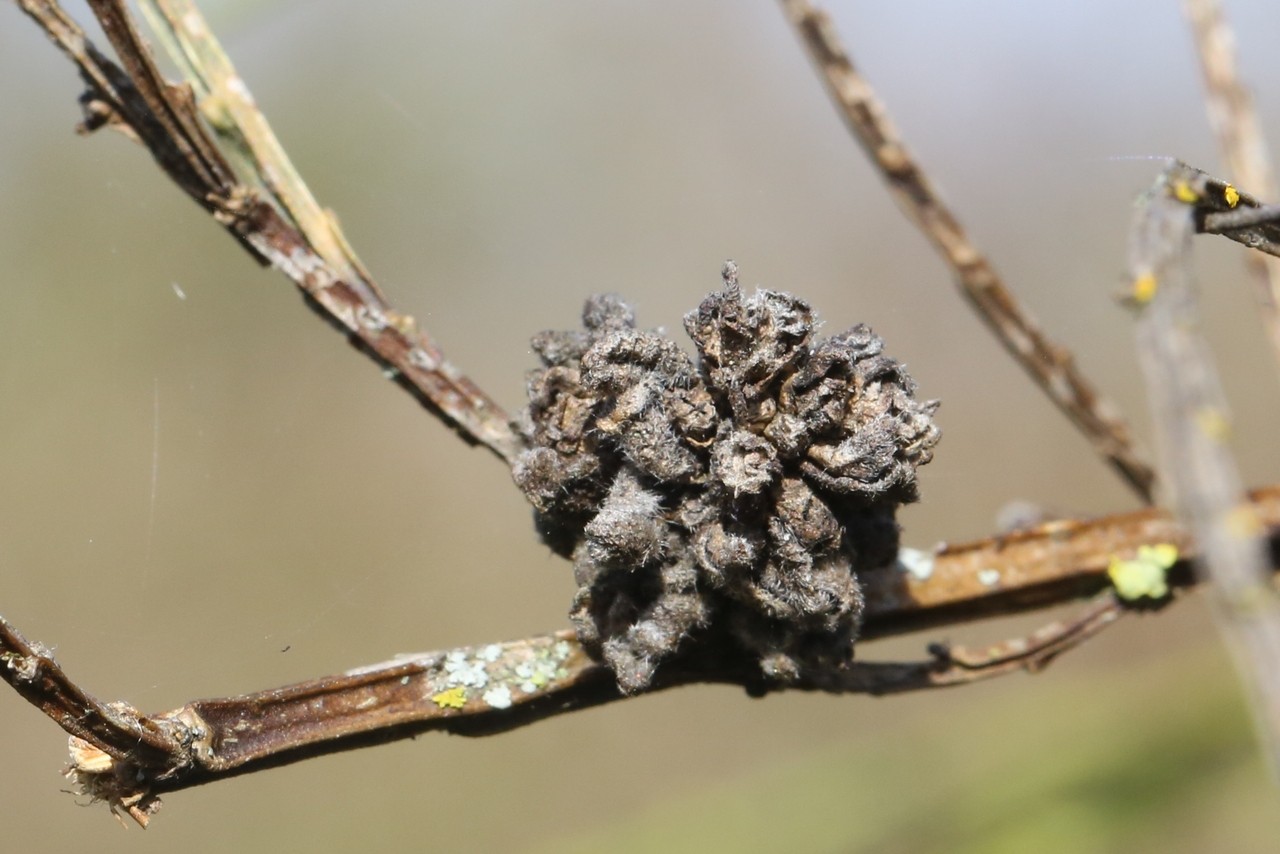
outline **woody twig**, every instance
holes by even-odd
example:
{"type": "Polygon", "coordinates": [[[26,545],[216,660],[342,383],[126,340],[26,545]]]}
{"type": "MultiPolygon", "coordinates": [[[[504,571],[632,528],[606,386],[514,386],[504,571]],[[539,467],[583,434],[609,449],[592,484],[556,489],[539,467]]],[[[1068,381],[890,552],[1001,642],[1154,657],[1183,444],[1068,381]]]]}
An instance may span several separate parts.
{"type": "MultiPolygon", "coordinates": [[[[71,681],[46,647],[28,641],[9,623],[0,621],[0,677],[72,735],[72,775],[84,791],[145,823],[158,806],[160,794],[271,767],[436,730],[474,736],[497,733],[557,715],[623,699],[610,670],[587,655],[573,632],[566,631],[519,640],[407,656],[295,685],[232,698],[194,701],[170,712],[147,716],[126,703],[102,703],[71,681]]],[[[1193,544],[1169,516],[1153,509],[1084,521],[1057,521],[1012,534],[928,551],[904,551],[895,567],[867,575],[868,607],[862,641],[1094,597],[1077,617],[1052,624],[1031,636],[975,650],[934,646],[928,659],[906,663],[857,660],[841,671],[814,675],[796,689],[881,695],[959,685],[1019,671],[1037,671],[1114,620],[1117,608],[1108,571],[1114,563],[1156,543],[1173,548],[1179,557],[1167,579],[1175,594],[1196,585],[1187,561],[1196,554],[1193,544]]],[[[660,671],[651,691],[698,683],[728,683],[758,689],[758,677],[736,664],[705,657],[675,661],[660,671]]],[[[1280,485],[1251,495],[1252,513],[1270,531],[1280,530],[1280,485]]]]}

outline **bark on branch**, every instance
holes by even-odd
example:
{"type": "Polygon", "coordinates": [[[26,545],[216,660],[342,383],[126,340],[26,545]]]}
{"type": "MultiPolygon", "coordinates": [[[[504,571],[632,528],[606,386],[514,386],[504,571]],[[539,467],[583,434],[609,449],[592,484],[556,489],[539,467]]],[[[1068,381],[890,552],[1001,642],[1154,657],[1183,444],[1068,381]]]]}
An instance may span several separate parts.
{"type": "MultiPolygon", "coordinates": [[[[612,672],[586,654],[572,632],[566,631],[519,640],[412,655],[289,686],[236,697],[195,701],[175,710],[148,717],[126,703],[103,703],[81,688],[62,670],[46,647],[26,640],[13,625],[0,618],[0,677],[73,736],[70,774],[84,791],[128,812],[143,825],[158,806],[160,794],[258,770],[436,730],[474,736],[503,732],[557,715],[628,698],[617,689],[612,672]]],[[[1167,578],[1175,595],[1197,584],[1188,562],[1196,552],[1183,531],[1168,515],[1155,509],[1084,521],[1054,521],[1032,529],[929,552],[905,552],[892,572],[878,574],[868,590],[868,611],[862,641],[1095,597],[1078,617],[1049,625],[1035,634],[978,650],[931,646],[929,658],[914,662],[857,661],[842,671],[815,677],[798,689],[881,695],[963,684],[1019,670],[1035,671],[1114,620],[1122,610],[1112,593],[1108,569],[1145,546],[1164,543],[1177,549],[1179,559],[1167,578]]],[[[700,683],[738,684],[753,693],[763,690],[758,674],[743,667],[741,657],[706,655],[661,669],[650,691],[700,683]]],[[[1280,531],[1280,485],[1251,494],[1252,510],[1269,532],[1280,531]]]]}

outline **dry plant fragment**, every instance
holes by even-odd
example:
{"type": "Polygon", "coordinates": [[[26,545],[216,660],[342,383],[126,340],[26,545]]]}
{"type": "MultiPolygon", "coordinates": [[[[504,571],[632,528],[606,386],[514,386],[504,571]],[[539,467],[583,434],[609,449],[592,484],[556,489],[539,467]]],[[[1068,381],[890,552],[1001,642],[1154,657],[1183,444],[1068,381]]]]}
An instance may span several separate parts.
{"type": "Polygon", "coordinates": [[[578,590],[570,617],[582,643],[612,668],[622,691],[647,689],[660,662],[713,640],[754,661],[765,684],[794,684],[807,675],[847,665],[866,603],[858,575],[891,565],[899,547],[895,509],[917,498],[915,468],[929,461],[940,433],[931,418],[937,403],[914,400],[915,385],[900,363],[882,354],[882,341],[864,324],[827,339],[814,338],[815,317],[807,302],[774,290],[743,296],[731,261],[724,270],[725,286],[684,318],[699,355],[696,362],[658,332],[636,330],[632,308],[615,296],[593,296],[584,308],[584,331],[543,332],[532,342],[544,365],[529,378],[530,403],[520,426],[531,446],[514,465],[515,479],[535,507],[539,528],[549,545],[573,559],[578,590]]]}

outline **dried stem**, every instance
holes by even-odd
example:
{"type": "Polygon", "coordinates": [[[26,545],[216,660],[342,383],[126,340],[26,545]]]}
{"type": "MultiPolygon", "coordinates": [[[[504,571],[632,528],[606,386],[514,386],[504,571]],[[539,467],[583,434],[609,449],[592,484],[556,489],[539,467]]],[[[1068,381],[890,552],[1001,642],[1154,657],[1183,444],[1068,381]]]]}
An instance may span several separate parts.
{"type": "Polygon", "coordinates": [[[188,0],[144,0],[138,5],[151,28],[194,90],[201,115],[223,144],[223,149],[238,166],[237,175],[268,198],[277,201],[282,212],[344,281],[366,285],[365,299],[385,300],[343,235],[332,212],[322,208],[296,170],[245,85],[196,6],[188,0]]]}
{"type": "Polygon", "coordinates": [[[1271,581],[1262,527],[1245,502],[1241,479],[1229,450],[1230,424],[1223,390],[1201,330],[1191,274],[1191,239],[1196,229],[1196,202],[1212,191],[1202,173],[1175,162],[1165,171],[1139,208],[1130,245],[1130,266],[1137,309],[1137,345],[1159,440],[1162,481],[1179,519],[1202,547],[1199,564],[1211,581],[1220,616],[1219,624],[1234,652],[1244,680],[1251,687],[1266,752],[1280,780],[1280,596],[1271,581]]]}
{"type": "Polygon", "coordinates": [[[196,72],[200,90],[194,94],[190,85],[171,85],[162,79],[122,0],[90,0],[91,7],[121,60],[118,66],[91,45],[81,28],[52,0],[17,0],[19,5],[79,67],[86,86],[84,131],[107,125],[118,128],[147,147],[172,180],[221,222],[257,259],[282,271],[303,291],[307,301],[363,351],[395,376],[396,380],[462,436],[510,461],[521,445],[502,409],[449,362],[431,338],[411,318],[392,309],[349,247],[333,216],[320,208],[293,169],[248,92],[193,5],[180,2],[160,3],[161,15],[173,28],[167,33],[182,49],[188,65],[196,72]],[[206,121],[216,126],[229,151],[239,152],[238,139],[251,154],[248,184],[241,182],[206,129],[206,121]]]}
{"type": "MultiPolygon", "coordinates": [[[[413,655],[292,686],[232,698],[194,701],[177,710],[149,717],[122,703],[104,704],[92,698],[66,676],[45,648],[27,641],[0,619],[0,676],[74,737],[72,774],[83,789],[144,821],[158,805],[157,794],[317,756],[439,730],[475,736],[501,732],[560,714],[622,699],[611,670],[589,658],[571,631],[510,642],[413,655]]],[[[1086,640],[1123,612],[1109,586],[1107,567],[1112,558],[1132,556],[1142,545],[1174,544],[1182,558],[1168,578],[1173,589],[1185,589],[1196,583],[1185,561],[1195,552],[1185,533],[1163,512],[1146,510],[1087,521],[1057,521],[1006,536],[946,547],[932,553],[904,552],[894,568],[866,574],[868,607],[862,640],[1096,597],[1078,617],[1049,625],[1034,634],[977,651],[932,646],[930,659],[906,663],[858,661],[840,672],[812,675],[799,689],[880,695],[964,684],[1020,670],[1037,671],[1062,652],[1086,640]]],[[[697,683],[731,683],[760,691],[759,674],[745,671],[741,656],[721,658],[676,659],[660,670],[650,691],[697,683]]],[[[1280,530],[1280,488],[1260,490],[1251,497],[1253,514],[1269,530],[1280,530]]]]}
{"type": "Polygon", "coordinates": [[[943,202],[919,164],[911,156],[869,83],[858,73],[827,15],[805,0],[782,0],[783,6],[825,82],[848,127],[886,181],[903,211],[940,253],[953,272],[963,294],[1008,351],[1144,501],[1151,502],[1154,473],[1135,444],[1126,423],[1081,373],[1070,351],[1049,339],[1007,288],[989,262],[970,241],[954,214],[943,202]]]}
{"type": "Polygon", "coordinates": [[[0,676],[26,699],[37,707],[71,735],[93,743],[114,759],[136,761],[151,767],[163,762],[176,750],[176,742],[171,735],[131,708],[120,704],[105,704],[89,695],[67,677],[53,659],[51,650],[38,643],[29,642],[0,617],[0,676]]]}
{"type": "MultiPolygon", "coordinates": [[[[1184,9],[1190,24],[1205,86],[1205,98],[1208,115],[1230,178],[1262,197],[1273,198],[1276,194],[1275,182],[1267,151],[1250,93],[1241,81],[1237,70],[1234,36],[1226,20],[1219,0],[1185,0],[1184,9]]],[[[1280,260],[1249,252],[1245,260],[1256,285],[1255,292],[1261,316],[1276,358],[1280,361],[1280,260]]]]}

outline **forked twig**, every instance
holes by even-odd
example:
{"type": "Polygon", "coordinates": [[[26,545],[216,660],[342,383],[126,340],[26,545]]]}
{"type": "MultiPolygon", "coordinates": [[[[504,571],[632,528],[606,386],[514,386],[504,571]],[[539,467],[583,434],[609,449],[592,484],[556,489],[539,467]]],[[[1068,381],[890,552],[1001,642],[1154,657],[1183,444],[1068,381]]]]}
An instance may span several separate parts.
{"type": "Polygon", "coordinates": [[[188,85],[176,86],[163,81],[122,0],[89,0],[122,65],[116,65],[92,45],[81,28],[52,0],[16,0],[21,7],[79,67],[86,86],[84,131],[112,125],[144,144],[174,181],[211,213],[260,260],[284,272],[326,319],[347,334],[352,343],[384,367],[403,386],[467,440],[485,446],[509,462],[521,446],[502,408],[450,363],[432,339],[417,327],[412,317],[394,311],[359,263],[330,214],[319,209],[271,136],[269,128],[193,5],[166,2],[164,9],[181,11],[181,28],[174,31],[184,44],[201,49],[196,61],[203,70],[204,100],[199,102],[188,85]],[[252,186],[241,183],[206,129],[206,110],[225,132],[246,140],[254,154],[252,186]],[[213,110],[215,95],[225,109],[213,110]],[[254,117],[248,129],[238,123],[254,117]]]}
{"type": "Polygon", "coordinates": [[[901,208],[941,255],[954,274],[964,296],[1014,358],[1134,490],[1147,502],[1151,501],[1155,473],[1136,446],[1125,421],[1082,374],[1069,350],[1050,340],[1010,292],[985,256],[972,244],[956,217],[941,198],[918,163],[913,159],[867,80],[856,70],[829,17],[806,0],[780,0],[850,130],[884,178],[901,208]]]}
{"type": "MultiPolygon", "coordinates": [[[[287,687],[225,699],[194,701],[174,711],[148,717],[124,703],[100,703],[69,680],[45,648],[28,642],[10,625],[0,620],[0,676],[74,736],[72,774],[84,790],[143,821],[158,807],[158,794],[257,770],[436,730],[476,736],[501,732],[556,715],[622,699],[611,671],[588,656],[572,631],[410,656],[287,687]]],[[[1030,636],[976,651],[934,646],[930,660],[902,663],[858,660],[842,670],[812,674],[798,689],[881,695],[965,684],[1021,670],[1035,671],[1111,623],[1123,610],[1108,586],[1107,564],[1156,542],[1175,547],[1182,558],[1168,579],[1174,589],[1186,589],[1196,582],[1186,566],[1193,547],[1170,517],[1153,509],[1087,521],[1056,521],[1012,535],[903,555],[896,566],[865,575],[868,606],[862,641],[914,630],[1024,611],[1093,595],[1095,601],[1076,617],[1049,625],[1030,636]]],[[[758,674],[745,671],[740,658],[727,662],[710,657],[677,658],[660,671],[651,691],[697,683],[729,683],[759,690],[758,674]]],[[[1255,515],[1270,530],[1280,530],[1279,485],[1251,496],[1255,515]]]]}
{"type": "Polygon", "coordinates": [[[235,166],[239,179],[278,204],[278,208],[342,280],[368,287],[363,296],[380,304],[385,299],[345,238],[332,211],[322,208],[298,173],[250,93],[195,4],[186,0],[141,0],[139,8],[172,60],[182,69],[184,80],[192,87],[200,114],[222,143],[222,151],[235,166]]]}

